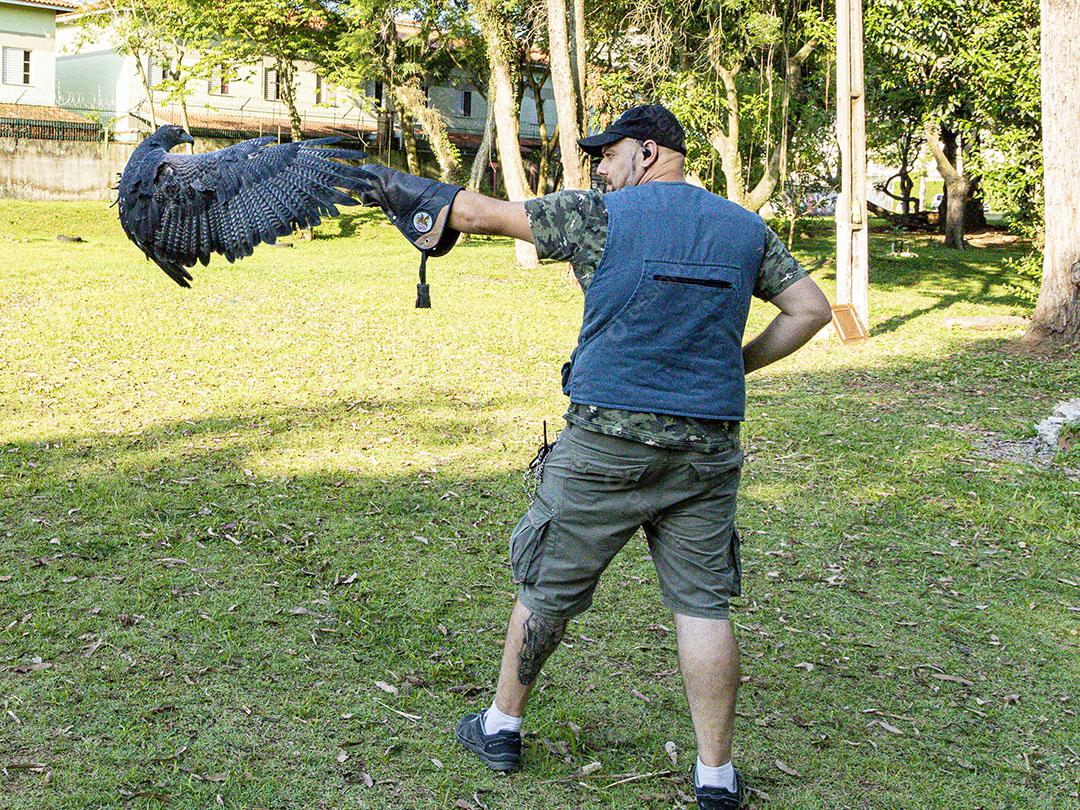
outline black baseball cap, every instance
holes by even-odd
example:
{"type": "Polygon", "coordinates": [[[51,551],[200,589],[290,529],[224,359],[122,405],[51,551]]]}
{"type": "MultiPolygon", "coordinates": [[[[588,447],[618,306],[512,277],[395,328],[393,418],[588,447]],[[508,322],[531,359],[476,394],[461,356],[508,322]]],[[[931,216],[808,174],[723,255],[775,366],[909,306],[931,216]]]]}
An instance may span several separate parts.
{"type": "Polygon", "coordinates": [[[578,145],[588,154],[594,157],[601,157],[603,147],[627,137],[641,141],[650,140],[686,155],[685,134],[683,128],[673,113],[659,104],[633,106],[624,113],[601,133],[578,140],[578,145]]]}

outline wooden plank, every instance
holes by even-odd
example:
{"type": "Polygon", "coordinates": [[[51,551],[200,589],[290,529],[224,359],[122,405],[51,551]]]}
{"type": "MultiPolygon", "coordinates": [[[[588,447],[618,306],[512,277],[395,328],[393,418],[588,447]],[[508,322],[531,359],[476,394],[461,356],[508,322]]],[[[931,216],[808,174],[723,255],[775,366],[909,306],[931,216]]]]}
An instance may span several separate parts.
{"type": "Polygon", "coordinates": [[[843,344],[868,339],[869,335],[867,330],[861,319],[857,310],[852,304],[839,304],[832,307],[833,316],[832,323],[843,344]]]}

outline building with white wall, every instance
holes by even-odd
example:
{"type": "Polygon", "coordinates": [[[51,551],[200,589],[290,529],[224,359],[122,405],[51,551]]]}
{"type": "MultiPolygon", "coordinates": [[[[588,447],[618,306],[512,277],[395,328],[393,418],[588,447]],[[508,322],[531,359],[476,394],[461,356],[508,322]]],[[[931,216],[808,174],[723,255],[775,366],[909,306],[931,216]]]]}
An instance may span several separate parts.
{"type": "Polygon", "coordinates": [[[63,0],[0,0],[0,71],[0,104],[14,104],[44,107],[53,107],[56,103],[55,48],[56,17],[58,13],[70,12],[77,4],[63,0]]]}

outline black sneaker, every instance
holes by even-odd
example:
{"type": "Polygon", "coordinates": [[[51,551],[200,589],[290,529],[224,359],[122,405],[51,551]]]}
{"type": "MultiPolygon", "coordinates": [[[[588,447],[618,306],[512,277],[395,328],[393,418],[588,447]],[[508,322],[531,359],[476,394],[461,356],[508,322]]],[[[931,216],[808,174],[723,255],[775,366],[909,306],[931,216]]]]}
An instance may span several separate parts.
{"type": "Polygon", "coordinates": [[[457,727],[456,736],[462,746],[478,755],[485,765],[496,771],[510,773],[521,769],[521,736],[519,732],[503,730],[489,735],[484,733],[484,713],[469,713],[461,719],[457,727]]]}
{"type": "Polygon", "coordinates": [[[744,807],[746,800],[746,788],[740,773],[736,769],[735,774],[735,791],[730,791],[719,787],[697,786],[695,781],[695,791],[699,810],[739,810],[744,807]]]}

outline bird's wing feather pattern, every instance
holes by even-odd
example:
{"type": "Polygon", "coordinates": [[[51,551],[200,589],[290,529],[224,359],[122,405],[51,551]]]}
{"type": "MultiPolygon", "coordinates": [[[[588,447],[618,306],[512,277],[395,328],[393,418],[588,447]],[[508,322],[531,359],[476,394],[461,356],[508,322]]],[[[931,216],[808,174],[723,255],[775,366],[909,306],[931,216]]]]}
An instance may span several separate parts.
{"type": "Polygon", "coordinates": [[[230,262],[251,254],[258,243],[274,243],[278,237],[318,224],[324,216],[337,216],[339,205],[357,205],[357,200],[342,191],[359,190],[367,184],[362,169],[336,161],[364,159],[364,153],[331,146],[338,138],[328,138],[269,146],[273,138],[258,138],[203,155],[172,155],[162,149],[149,150],[126,168],[120,184],[121,221],[130,238],[182,286],[187,286],[192,275],[185,269],[200,261],[205,265],[213,252],[223,254],[230,262]]]}

